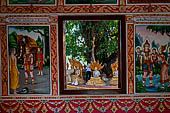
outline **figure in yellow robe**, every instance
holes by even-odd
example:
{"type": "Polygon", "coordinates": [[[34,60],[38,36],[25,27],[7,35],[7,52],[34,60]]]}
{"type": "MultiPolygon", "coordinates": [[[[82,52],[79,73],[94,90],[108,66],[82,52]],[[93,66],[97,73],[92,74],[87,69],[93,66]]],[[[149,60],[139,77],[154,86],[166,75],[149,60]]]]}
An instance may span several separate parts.
{"type": "Polygon", "coordinates": [[[15,49],[13,49],[11,55],[9,57],[9,66],[10,70],[9,68],[10,72],[10,84],[11,90],[12,88],[14,90],[14,94],[16,94],[16,89],[19,88],[19,72],[17,68],[17,67],[16,63],[17,65],[16,61],[17,63],[15,55],[15,49]]]}

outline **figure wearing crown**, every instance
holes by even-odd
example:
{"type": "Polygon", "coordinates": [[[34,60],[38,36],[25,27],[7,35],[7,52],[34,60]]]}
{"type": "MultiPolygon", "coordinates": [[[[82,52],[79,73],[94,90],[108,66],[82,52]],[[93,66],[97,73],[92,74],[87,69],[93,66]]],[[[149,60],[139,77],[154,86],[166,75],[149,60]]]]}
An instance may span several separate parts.
{"type": "Polygon", "coordinates": [[[24,55],[24,63],[25,77],[25,85],[29,84],[28,83],[28,76],[30,75],[31,76],[32,86],[34,84],[34,80],[33,69],[33,55],[30,51],[30,48],[28,47],[26,47],[26,53],[24,55]]]}
{"type": "MultiPolygon", "coordinates": [[[[167,61],[166,60],[165,54],[167,47],[167,43],[166,45],[162,45],[159,50],[159,55],[160,53],[159,58],[160,63],[161,61],[161,66],[160,81],[161,85],[162,83],[162,88],[165,88],[165,83],[169,82],[169,78],[168,73],[169,65],[167,61]]],[[[168,87],[170,87],[169,85],[168,87]]]]}
{"type": "Polygon", "coordinates": [[[152,78],[153,74],[153,70],[152,72],[153,67],[151,53],[150,46],[150,42],[147,40],[146,40],[143,45],[143,51],[141,55],[140,62],[140,68],[144,71],[143,80],[143,86],[145,87],[146,78],[149,74],[149,81],[150,85],[148,86],[152,87],[155,85],[152,84],[153,76],[152,78]]]}

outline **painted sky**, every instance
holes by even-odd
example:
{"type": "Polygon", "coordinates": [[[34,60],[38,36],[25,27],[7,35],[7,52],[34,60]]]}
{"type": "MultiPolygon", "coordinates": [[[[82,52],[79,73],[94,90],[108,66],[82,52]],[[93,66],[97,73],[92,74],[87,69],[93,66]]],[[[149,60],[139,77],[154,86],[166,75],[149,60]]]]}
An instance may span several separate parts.
{"type": "MultiPolygon", "coordinates": [[[[25,30],[15,29],[15,26],[9,26],[8,29],[8,34],[12,34],[10,33],[15,32],[18,34],[16,35],[21,35],[28,36],[34,39],[35,41],[38,37],[38,35],[41,39],[41,35],[38,33],[32,32],[28,32],[25,30]]],[[[42,32],[44,33],[43,30],[42,32]]]]}
{"type": "Polygon", "coordinates": [[[166,43],[170,42],[170,37],[169,37],[165,34],[163,35],[160,33],[159,32],[157,33],[152,32],[146,29],[147,25],[138,25],[134,28],[136,29],[136,33],[141,34],[139,35],[143,37],[143,41],[144,40],[148,39],[151,43],[154,39],[157,45],[158,42],[160,45],[168,44],[166,43]]]}

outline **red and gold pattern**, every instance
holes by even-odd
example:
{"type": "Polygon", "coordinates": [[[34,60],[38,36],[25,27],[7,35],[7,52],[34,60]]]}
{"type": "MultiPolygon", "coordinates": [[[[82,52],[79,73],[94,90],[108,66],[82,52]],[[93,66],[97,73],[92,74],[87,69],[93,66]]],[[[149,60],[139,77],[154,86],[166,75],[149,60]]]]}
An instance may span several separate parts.
{"type": "Polygon", "coordinates": [[[0,13],[139,13],[137,12],[143,13],[154,12],[152,13],[166,12],[170,12],[170,8],[168,4],[165,3],[165,4],[156,5],[154,4],[149,5],[145,4],[140,5],[134,4],[126,4],[127,0],[118,0],[118,4],[116,6],[115,4],[111,5],[68,5],[64,3],[64,0],[56,0],[56,5],[46,6],[41,5],[39,6],[35,5],[19,6],[21,5],[15,6],[13,6],[7,5],[7,0],[0,0],[2,1],[0,7],[0,13]]]}
{"type": "Polygon", "coordinates": [[[52,92],[53,90],[52,94],[56,96],[57,94],[58,96],[58,86],[57,88],[58,81],[58,77],[57,62],[58,64],[57,59],[57,44],[56,46],[57,42],[57,38],[56,35],[57,37],[56,30],[56,25],[51,25],[51,63],[52,61],[51,66],[51,68],[52,72],[51,70],[52,80],[52,92]]]}
{"type": "Polygon", "coordinates": [[[134,92],[134,24],[128,24],[127,26],[128,36],[127,34],[128,40],[128,92],[129,94],[133,94],[134,92]]]}
{"type": "Polygon", "coordinates": [[[170,111],[170,99],[156,98],[158,99],[152,99],[146,98],[148,99],[141,99],[138,98],[134,99],[82,99],[76,100],[78,99],[57,100],[4,100],[0,101],[0,112],[6,113],[10,112],[19,113],[35,113],[33,112],[42,113],[75,113],[79,112],[88,113],[99,113],[103,112],[112,113],[141,113],[148,112],[161,113],[159,112],[165,113],[169,113],[170,111]]]}
{"type": "Polygon", "coordinates": [[[0,25],[0,27],[1,31],[0,34],[1,38],[0,36],[1,40],[1,53],[4,53],[2,54],[1,55],[1,69],[2,83],[2,95],[7,96],[8,94],[8,68],[7,63],[8,65],[7,56],[7,39],[6,30],[6,26],[4,25],[0,25]]]}

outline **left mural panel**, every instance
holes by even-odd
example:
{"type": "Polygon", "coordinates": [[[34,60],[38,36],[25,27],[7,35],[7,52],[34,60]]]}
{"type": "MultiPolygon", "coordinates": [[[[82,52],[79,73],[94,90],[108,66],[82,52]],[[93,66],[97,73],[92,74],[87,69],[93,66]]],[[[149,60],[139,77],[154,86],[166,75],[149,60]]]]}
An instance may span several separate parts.
{"type": "Polygon", "coordinates": [[[9,90],[10,88],[9,94],[50,94],[50,49],[49,45],[50,39],[49,34],[50,30],[49,26],[8,26],[8,60],[9,80],[9,90]]]}

